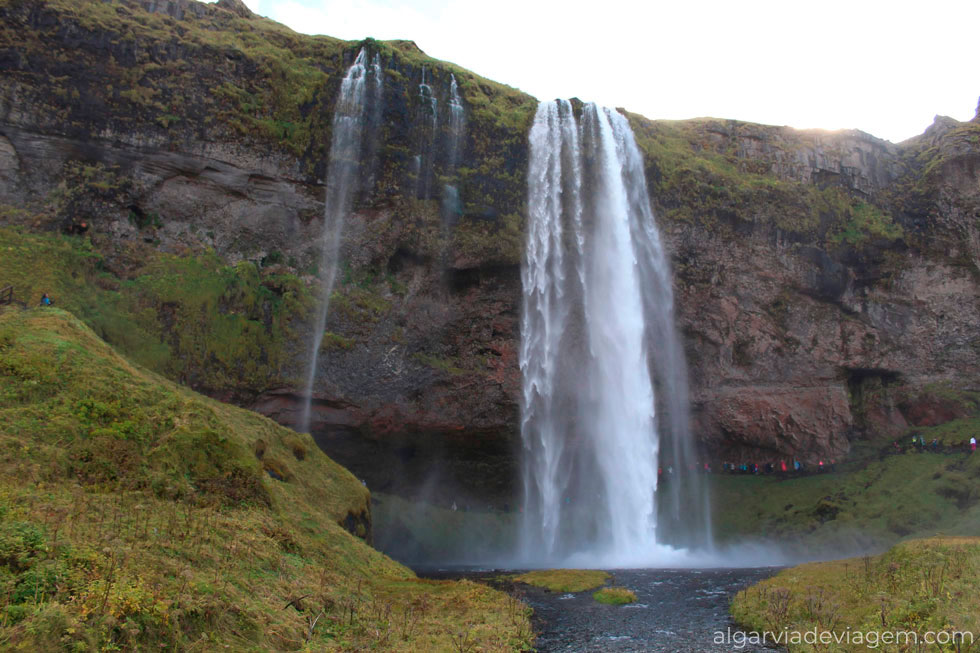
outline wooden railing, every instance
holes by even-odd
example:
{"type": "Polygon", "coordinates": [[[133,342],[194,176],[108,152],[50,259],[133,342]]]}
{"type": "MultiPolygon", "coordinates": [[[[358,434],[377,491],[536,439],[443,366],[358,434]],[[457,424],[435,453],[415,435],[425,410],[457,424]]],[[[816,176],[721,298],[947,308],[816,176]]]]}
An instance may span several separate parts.
{"type": "Polygon", "coordinates": [[[9,285],[0,289],[0,305],[11,304],[13,300],[13,285],[9,285]]]}

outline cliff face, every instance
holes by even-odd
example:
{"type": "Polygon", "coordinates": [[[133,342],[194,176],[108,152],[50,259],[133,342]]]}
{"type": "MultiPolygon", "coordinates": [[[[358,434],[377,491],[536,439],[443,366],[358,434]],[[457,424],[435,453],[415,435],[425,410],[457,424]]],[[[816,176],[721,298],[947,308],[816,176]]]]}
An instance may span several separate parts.
{"type": "Polygon", "coordinates": [[[895,146],[860,133],[821,134],[755,126],[714,123],[693,127],[705,149],[725,153],[744,181],[729,181],[728,188],[752,187],[751,170],[769,178],[771,188],[743,203],[738,197],[712,212],[714,221],[667,222],[676,257],[679,311],[688,342],[700,435],[724,456],[766,460],[799,456],[806,459],[843,457],[854,437],[867,432],[899,435],[909,426],[919,426],[949,386],[973,391],[976,381],[977,265],[962,225],[976,225],[980,125],[939,119],[924,137],[895,146]],[[795,209],[784,204],[803,200],[795,209]]]}
{"type": "MultiPolygon", "coordinates": [[[[355,43],[299,35],[247,12],[239,3],[10,1],[0,4],[5,41],[0,89],[0,200],[6,207],[0,220],[34,229],[85,232],[111,274],[123,280],[146,273],[131,253],[135,242],[144,250],[195,258],[211,248],[223,259],[315,284],[331,114],[341,76],[361,47],[380,55],[385,77],[384,101],[363,167],[355,212],[344,228],[341,266],[316,386],[314,435],[326,450],[378,489],[417,492],[421,477],[504,501],[514,486],[518,440],[520,266],[526,189],[526,135],[536,102],[527,96],[426,56],[409,42],[355,43]],[[448,167],[446,123],[418,93],[423,71],[440,108],[448,106],[449,72],[457,77],[466,115],[466,134],[455,173],[448,167]],[[447,215],[441,204],[444,183],[457,186],[461,203],[447,215]],[[108,171],[115,181],[109,193],[99,171],[108,171]]],[[[978,379],[977,276],[980,265],[980,124],[939,119],[923,136],[895,146],[858,132],[819,133],[716,120],[654,123],[634,114],[630,119],[646,159],[648,183],[673,260],[679,319],[690,365],[697,436],[710,459],[843,458],[856,437],[959,416],[978,379]]],[[[282,316],[292,331],[275,337],[283,352],[262,380],[185,376],[197,388],[253,407],[289,425],[298,417],[298,389],[309,340],[307,303],[282,316]]],[[[187,367],[208,365],[171,342],[170,355],[187,367]]],[[[152,306],[168,343],[167,309],[152,306]]],[[[242,361],[267,353],[243,350],[242,361]]]]}

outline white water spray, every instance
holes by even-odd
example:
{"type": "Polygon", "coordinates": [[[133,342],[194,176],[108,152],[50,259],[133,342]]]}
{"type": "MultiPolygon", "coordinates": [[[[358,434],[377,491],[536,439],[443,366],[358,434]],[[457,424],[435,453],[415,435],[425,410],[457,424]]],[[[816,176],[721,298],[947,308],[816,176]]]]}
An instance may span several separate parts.
{"type": "Polygon", "coordinates": [[[352,206],[354,193],[358,190],[360,161],[367,111],[367,97],[379,98],[383,79],[378,55],[368,64],[366,52],[362,49],[342,81],[333,116],[331,144],[326,184],[323,231],[321,237],[321,256],[319,270],[321,285],[321,296],[312,339],[312,348],[309,356],[303,409],[298,427],[300,431],[309,431],[313,387],[317,369],[320,348],[326,326],[330,299],[336,278],[343,225],[352,206]]]}
{"type": "MultiPolygon", "coordinates": [[[[688,465],[686,371],[673,323],[671,278],[650,207],[640,155],[627,120],[616,111],[585,104],[579,123],[568,101],[541,103],[530,134],[528,242],[522,276],[524,291],[520,361],[523,378],[522,411],[525,497],[522,558],[530,565],[572,561],[577,565],[646,566],[679,552],[664,545],[659,536],[657,491],[662,431],[670,431],[670,462],[677,464],[675,484],[688,465]],[[667,414],[658,416],[654,410],[659,404],[667,414]],[[655,388],[666,395],[657,402],[655,388]]],[[[700,516],[705,506],[685,506],[700,516]]]]}

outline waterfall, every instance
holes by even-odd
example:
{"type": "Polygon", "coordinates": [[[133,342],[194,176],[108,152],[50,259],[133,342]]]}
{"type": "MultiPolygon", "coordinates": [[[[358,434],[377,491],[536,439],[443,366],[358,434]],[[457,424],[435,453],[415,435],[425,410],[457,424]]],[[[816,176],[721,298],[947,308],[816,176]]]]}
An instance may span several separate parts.
{"type": "Polygon", "coordinates": [[[416,196],[420,199],[428,199],[430,195],[434,148],[434,144],[438,125],[438,100],[435,96],[432,88],[427,82],[426,67],[422,65],[422,80],[419,86],[419,107],[416,121],[418,161],[417,167],[418,173],[416,180],[416,196]]]}
{"type": "Polygon", "coordinates": [[[383,75],[379,53],[375,53],[371,61],[369,72],[373,80],[366,91],[365,108],[364,138],[362,142],[363,150],[360,157],[361,181],[359,190],[369,192],[373,190],[377,181],[378,159],[378,153],[382,128],[384,106],[383,89],[383,75]]]}
{"type": "Polygon", "coordinates": [[[422,69],[422,80],[419,86],[419,94],[420,102],[427,107],[430,114],[432,130],[435,130],[438,122],[438,101],[433,92],[432,88],[426,81],[426,68],[423,64],[422,69]]]}
{"type": "Polygon", "coordinates": [[[446,147],[447,159],[444,171],[446,177],[452,181],[443,185],[442,204],[442,222],[444,230],[453,224],[460,212],[458,189],[455,185],[455,177],[461,143],[464,135],[465,115],[462,99],[459,93],[457,81],[454,75],[450,73],[449,103],[449,119],[447,127],[447,143],[446,147]]]}
{"type": "Polygon", "coordinates": [[[326,326],[330,298],[336,278],[342,231],[345,220],[352,207],[354,195],[358,189],[360,162],[368,100],[378,101],[383,81],[379,59],[377,55],[368,63],[366,52],[362,49],[343,79],[334,110],[326,187],[319,273],[321,284],[321,297],[313,331],[312,348],[309,356],[303,409],[298,427],[300,431],[309,431],[312,395],[320,348],[326,326]]]}
{"type": "Polygon", "coordinates": [[[519,360],[523,378],[521,429],[524,448],[524,514],[522,558],[533,565],[572,560],[575,564],[648,565],[676,550],[664,544],[678,540],[661,528],[689,522],[690,513],[706,520],[703,502],[691,505],[690,488],[701,486],[688,470],[692,463],[688,419],[686,365],[674,324],[671,276],[648,198],[642,159],[626,119],[616,111],[587,104],[578,121],[568,100],[540,104],[530,134],[528,237],[522,279],[524,292],[519,360]],[[665,462],[674,469],[666,484],[677,498],[678,514],[657,518],[674,504],[657,500],[658,470],[665,462]]]}
{"type": "Polygon", "coordinates": [[[447,174],[454,174],[458,160],[459,148],[464,128],[464,109],[455,76],[450,73],[449,106],[449,113],[447,159],[447,174]]]}

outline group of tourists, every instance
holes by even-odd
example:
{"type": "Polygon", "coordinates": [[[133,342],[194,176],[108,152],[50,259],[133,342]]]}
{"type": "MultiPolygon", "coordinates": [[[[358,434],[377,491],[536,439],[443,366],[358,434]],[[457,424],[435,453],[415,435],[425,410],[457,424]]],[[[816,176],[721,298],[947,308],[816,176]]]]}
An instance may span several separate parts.
{"type": "Polygon", "coordinates": [[[968,440],[947,443],[939,441],[937,437],[927,442],[925,436],[914,434],[911,439],[911,446],[905,447],[896,440],[892,443],[892,453],[925,452],[940,453],[975,452],[977,447],[977,440],[974,435],[968,440]]]}
{"type": "MultiPolygon", "coordinates": [[[[788,462],[784,459],[776,462],[767,462],[762,464],[745,462],[739,463],[723,462],[720,468],[721,473],[750,475],[771,474],[789,475],[811,473],[819,473],[836,471],[836,460],[819,460],[815,463],[809,464],[803,461],[795,459],[788,462]]],[[[716,472],[709,462],[691,464],[690,471],[708,474],[716,472]]],[[[672,466],[658,468],[658,474],[661,478],[673,476],[674,470],[672,466]]]]}
{"type": "Polygon", "coordinates": [[[731,474],[744,474],[756,475],[765,474],[778,474],[783,475],[813,473],[820,473],[836,471],[836,461],[832,459],[827,461],[820,459],[813,463],[808,463],[802,460],[794,459],[789,462],[784,459],[775,462],[767,462],[761,465],[754,463],[735,463],[725,462],[722,466],[722,471],[731,474]]]}

